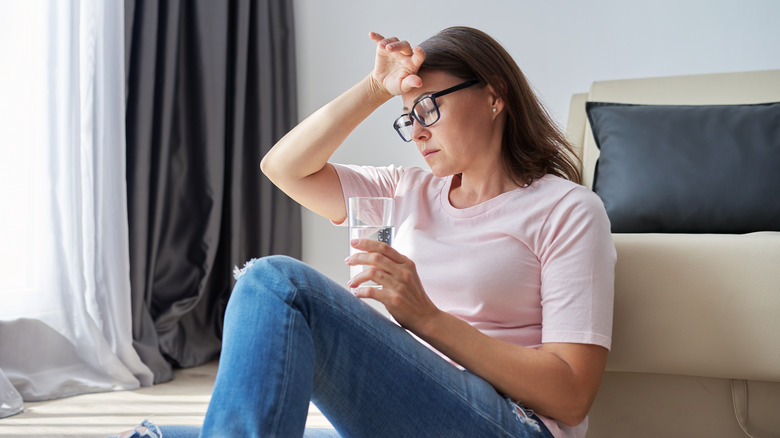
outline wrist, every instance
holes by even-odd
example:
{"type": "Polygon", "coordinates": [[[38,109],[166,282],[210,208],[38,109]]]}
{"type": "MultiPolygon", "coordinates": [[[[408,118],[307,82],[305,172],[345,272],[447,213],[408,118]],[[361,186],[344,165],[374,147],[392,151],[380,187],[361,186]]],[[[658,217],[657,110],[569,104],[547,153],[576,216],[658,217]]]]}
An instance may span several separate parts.
{"type": "Polygon", "coordinates": [[[434,342],[441,337],[440,332],[447,331],[448,319],[453,316],[439,309],[435,309],[437,310],[422,320],[420,324],[418,325],[417,330],[413,330],[417,336],[429,343],[434,342]]]}
{"type": "Polygon", "coordinates": [[[365,78],[364,82],[366,86],[366,92],[369,99],[373,100],[381,104],[391,99],[394,95],[387,90],[373,75],[374,74],[370,74],[365,78]]]}

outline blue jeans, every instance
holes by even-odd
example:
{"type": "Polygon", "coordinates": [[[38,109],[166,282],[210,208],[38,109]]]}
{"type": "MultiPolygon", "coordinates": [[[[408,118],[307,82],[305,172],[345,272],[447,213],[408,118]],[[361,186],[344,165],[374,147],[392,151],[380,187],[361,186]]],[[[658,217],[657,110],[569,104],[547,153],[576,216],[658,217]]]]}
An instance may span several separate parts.
{"type": "MultiPolygon", "coordinates": [[[[500,394],[486,381],[453,365],[420,343],[406,331],[354,296],[346,289],[300,261],[285,256],[273,256],[251,261],[238,280],[227,307],[223,335],[223,347],[212,397],[200,435],[206,437],[373,437],[551,437],[550,433],[537,416],[500,394]],[[337,431],[304,430],[310,400],[328,419],[337,431]]],[[[197,437],[198,427],[162,426],[164,438],[197,437]]]]}

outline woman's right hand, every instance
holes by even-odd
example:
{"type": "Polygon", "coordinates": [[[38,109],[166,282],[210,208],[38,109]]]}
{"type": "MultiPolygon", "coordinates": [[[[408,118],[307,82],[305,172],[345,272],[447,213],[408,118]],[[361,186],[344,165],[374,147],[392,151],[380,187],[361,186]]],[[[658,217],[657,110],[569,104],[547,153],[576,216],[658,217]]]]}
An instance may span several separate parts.
{"type": "Polygon", "coordinates": [[[408,41],[402,41],[395,37],[385,38],[379,34],[370,31],[369,37],[377,43],[374,69],[371,76],[376,86],[382,91],[391,95],[400,95],[422,86],[422,81],[417,72],[425,58],[424,50],[420,46],[412,47],[408,41]]]}

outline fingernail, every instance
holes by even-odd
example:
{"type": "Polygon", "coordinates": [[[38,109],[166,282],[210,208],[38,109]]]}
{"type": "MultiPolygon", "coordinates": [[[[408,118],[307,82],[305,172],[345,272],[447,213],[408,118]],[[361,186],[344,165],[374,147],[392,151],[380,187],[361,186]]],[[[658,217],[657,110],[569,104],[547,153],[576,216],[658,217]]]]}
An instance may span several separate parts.
{"type": "Polygon", "coordinates": [[[350,261],[350,257],[348,256],[347,256],[344,261],[347,265],[350,261]]]}
{"type": "Polygon", "coordinates": [[[358,244],[359,240],[360,239],[352,239],[351,241],[350,239],[350,244],[353,245],[353,246],[358,244]]]}

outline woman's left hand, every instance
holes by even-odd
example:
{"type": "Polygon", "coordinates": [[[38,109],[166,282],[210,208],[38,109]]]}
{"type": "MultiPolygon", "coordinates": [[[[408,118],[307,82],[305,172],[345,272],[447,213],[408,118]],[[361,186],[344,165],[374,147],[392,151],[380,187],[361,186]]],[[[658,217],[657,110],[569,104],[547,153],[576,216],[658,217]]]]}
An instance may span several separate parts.
{"type": "Polygon", "coordinates": [[[401,254],[385,243],[369,239],[359,239],[350,242],[351,246],[363,252],[353,254],[344,261],[349,265],[364,265],[368,268],[356,275],[349,281],[348,286],[355,289],[355,295],[360,298],[372,298],[382,303],[397,322],[405,328],[416,333],[426,321],[430,321],[440,311],[432,302],[424,291],[413,261],[401,254]],[[372,281],[383,287],[361,287],[361,283],[372,281]]]}

